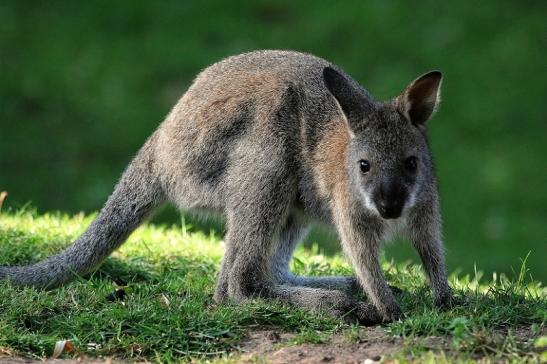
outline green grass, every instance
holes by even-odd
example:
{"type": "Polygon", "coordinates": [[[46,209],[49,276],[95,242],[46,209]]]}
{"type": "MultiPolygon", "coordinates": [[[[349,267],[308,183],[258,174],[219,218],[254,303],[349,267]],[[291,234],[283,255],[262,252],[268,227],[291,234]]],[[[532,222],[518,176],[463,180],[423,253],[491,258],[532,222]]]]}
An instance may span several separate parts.
{"type": "MultiPolygon", "coordinates": [[[[14,288],[4,283],[0,283],[0,351],[32,358],[50,357],[56,341],[68,339],[87,355],[167,362],[192,359],[213,360],[237,353],[238,345],[249,330],[267,327],[298,334],[292,344],[304,342],[322,343],[335,333],[344,334],[350,341],[357,337],[356,328],[324,315],[316,315],[280,305],[257,300],[242,306],[216,305],[212,299],[216,272],[221,258],[221,237],[214,233],[206,234],[176,226],[170,227],[146,225],[137,230],[123,247],[118,251],[89,279],[82,279],[63,288],[49,292],[14,288]],[[125,300],[110,302],[106,298],[118,285],[128,286],[125,300]]],[[[384,326],[389,335],[403,337],[405,343],[396,357],[399,361],[430,360],[467,361],[482,357],[492,361],[499,360],[539,362],[539,349],[533,347],[535,338],[543,335],[546,316],[546,290],[538,283],[530,280],[525,266],[511,279],[501,275],[491,281],[479,280],[480,273],[472,277],[452,275],[450,281],[461,304],[443,313],[432,306],[430,294],[418,266],[385,261],[384,267],[389,283],[405,289],[397,298],[406,314],[406,319],[384,326]],[[437,348],[432,353],[423,341],[431,337],[442,337],[447,346],[437,348]],[[531,332],[524,341],[516,334],[523,331],[531,332]]],[[[40,260],[67,245],[86,227],[94,216],[70,216],[58,213],[39,215],[32,211],[22,210],[0,214],[0,265],[26,263],[40,260]]],[[[352,269],[338,256],[327,258],[314,250],[299,249],[294,264],[294,270],[301,274],[350,274],[352,269]]]]}
{"type": "MultiPolygon", "coordinates": [[[[202,69],[226,56],[257,49],[278,48],[307,51],[337,63],[380,100],[394,97],[416,76],[434,68],[444,72],[441,108],[430,125],[430,138],[439,177],[449,267],[471,273],[475,263],[490,276],[493,271],[509,273],[520,265],[519,258],[532,251],[528,264],[537,279],[547,281],[547,266],[543,259],[547,233],[547,175],[545,167],[547,124],[545,120],[547,35],[547,1],[460,0],[456,1],[352,0],[340,1],[294,0],[124,1],[40,1],[2,0],[0,6],[0,189],[11,193],[5,204],[17,207],[30,201],[42,211],[59,210],[75,213],[96,211],[101,207],[127,163],[202,69]]],[[[400,248],[389,250],[396,259],[408,259],[415,256],[400,248]]]]}

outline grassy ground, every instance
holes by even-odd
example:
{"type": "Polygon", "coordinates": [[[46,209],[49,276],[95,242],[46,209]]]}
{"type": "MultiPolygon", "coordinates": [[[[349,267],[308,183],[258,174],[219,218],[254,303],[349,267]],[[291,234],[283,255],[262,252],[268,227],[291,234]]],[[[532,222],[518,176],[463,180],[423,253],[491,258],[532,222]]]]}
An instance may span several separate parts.
{"type": "MultiPolygon", "coordinates": [[[[385,262],[384,267],[389,283],[405,290],[397,298],[406,314],[406,319],[373,329],[358,328],[321,315],[314,315],[298,310],[258,300],[242,306],[215,305],[212,299],[215,276],[221,256],[221,237],[213,233],[207,235],[182,228],[147,225],[137,230],[123,247],[118,251],[89,279],[83,279],[53,292],[42,292],[31,289],[15,289],[4,283],[0,284],[0,358],[20,356],[37,359],[50,357],[57,340],[71,340],[80,351],[91,357],[103,356],[124,359],[169,362],[182,360],[211,361],[238,361],[240,348],[246,337],[259,330],[268,329],[291,334],[290,339],[279,342],[278,347],[313,344],[311,348],[327,347],[334,337],[341,337],[350,345],[359,345],[368,334],[382,330],[383,340],[398,344],[397,350],[381,360],[416,361],[473,361],[481,358],[486,361],[540,362],[541,348],[533,345],[545,334],[546,306],[546,290],[537,282],[530,282],[525,266],[511,279],[499,276],[488,282],[469,276],[451,276],[451,284],[462,303],[449,311],[441,312],[432,306],[429,292],[418,266],[385,262]],[[106,298],[120,285],[127,286],[125,298],[113,301],[106,298]]],[[[91,222],[92,216],[53,214],[38,215],[31,211],[0,213],[0,265],[22,264],[42,259],[70,243],[91,222]]],[[[317,252],[300,249],[292,267],[300,274],[350,274],[351,270],[341,257],[326,258],[317,252]]],[[[257,355],[255,361],[268,360],[257,355]]]]}
{"type": "MultiPolygon", "coordinates": [[[[338,64],[381,101],[395,96],[416,76],[434,68],[444,71],[442,106],[430,125],[430,139],[438,170],[449,266],[472,274],[475,263],[488,274],[519,268],[519,258],[532,251],[528,263],[537,279],[547,281],[547,266],[541,258],[547,235],[547,175],[545,165],[547,124],[545,120],[547,35],[547,1],[498,0],[420,1],[347,0],[343,1],[292,0],[124,1],[95,0],[86,2],[65,0],[36,1],[0,0],[0,189],[11,193],[6,203],[16,207],[31,201],[43,211],[91,212],[100,209],[126,164],[185,91],[201,68],[230,55],[257,49],[280,48],[310,52],[338,64]]],[[[389,252],[391,257],[407,259],[415,256],[400,247],[389,252]]]]}

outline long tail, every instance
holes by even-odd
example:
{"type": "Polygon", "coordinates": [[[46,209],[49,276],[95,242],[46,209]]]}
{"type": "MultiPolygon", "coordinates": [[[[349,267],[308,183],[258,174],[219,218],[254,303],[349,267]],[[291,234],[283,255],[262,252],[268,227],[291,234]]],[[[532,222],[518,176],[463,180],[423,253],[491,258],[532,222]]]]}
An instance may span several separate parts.
{"type": "Polygon", "coordinates": [[[164,201],[165,197],[157,175],[154,171],[153,137],[150,138],[124,172],[116,187],[97,217],[88,228],[72,245],[62,252],[36,264],[26,266],[0,267],[0,280],[9,280],[12,284],[20,286],[32,286],[45,289],[53,289],[94,270],[109,255],[124,242],[132,231],[136,229],[152,210],[164,201]]]}

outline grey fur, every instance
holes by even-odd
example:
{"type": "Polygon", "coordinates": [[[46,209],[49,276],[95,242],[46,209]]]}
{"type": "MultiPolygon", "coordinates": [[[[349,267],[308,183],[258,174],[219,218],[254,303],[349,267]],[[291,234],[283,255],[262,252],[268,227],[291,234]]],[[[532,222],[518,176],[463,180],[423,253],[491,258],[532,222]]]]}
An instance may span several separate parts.
{"type": "Polygon", "coordinates": [[[257,51],[228,58],[209,67],[202,72],[130,164],[97,218],[74,244],[63,252],[37,264],[20,267],[0,267],[0,279],[7,279],[14,285],[54,288],[94,269],[115,250],[151,211],[166,199],[183,209],[204,208],[223,213],[227,220],[226,250],[219,275],[214,300],[241,302],[252,297],[260,296],[315,310],[322,310],[370,324],[399,318],[401,312],[383,276],[378,260],[379,251],[390,230],[395,229],[409,237],[419,252],[439,305],[449,305],[451,297],[446,278],[441,237],[441,223],[436,183],[430,154],[425,135],[425,125],[438,101],[441,73],[431,73],[418,79],[396,99],[383,103],[375,102],[367,92],[336,66],[312,55],[287,51],[257,51]],[[288,269],[293,250],[312,218],[336,227],[343,247],[358,277],[296,277],[288,269]],[[385,203],[401,204],[401,217],[394,219],[383,218],[377,209],[385,203]],[[410,153],[418,158],[418,170],[409,175],[402,165],[410,153]],[[349,293],[359,282],[371,303],[359,302],[349,293]],[[365,158],[371,162],[371,171],[364,175],[359,169],[359,160],[365,158]]]}

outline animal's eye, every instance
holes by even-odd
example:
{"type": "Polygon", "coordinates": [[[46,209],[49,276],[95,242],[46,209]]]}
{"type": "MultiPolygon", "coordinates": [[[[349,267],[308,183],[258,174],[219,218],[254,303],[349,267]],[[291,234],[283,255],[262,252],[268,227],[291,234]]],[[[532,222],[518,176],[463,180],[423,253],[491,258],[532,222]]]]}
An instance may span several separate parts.
{"type": "Polygon", "coordinates": [[[414,156],[410,156],[412,157],[408,157],[405,161],[405,167],[407,171],[412,172],[416,171],[418,162],[416,157],[414,156]]]}
{"type": "Polygon", "coordinates": [[[370,164],[368,160],[361,160],[359,161],[360,167],[360,169],[362,173],[368,173],[370,170],[370,164]]]}

